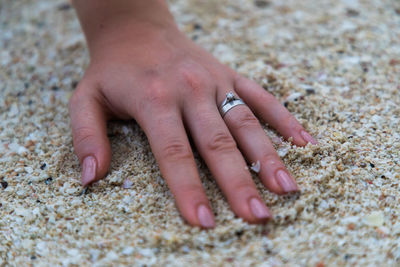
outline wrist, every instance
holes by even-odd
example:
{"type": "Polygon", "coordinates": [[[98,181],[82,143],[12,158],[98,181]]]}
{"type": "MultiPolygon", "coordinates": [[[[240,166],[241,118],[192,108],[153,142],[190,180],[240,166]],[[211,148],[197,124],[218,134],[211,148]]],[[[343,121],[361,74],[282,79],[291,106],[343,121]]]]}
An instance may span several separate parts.
{"type": "Polygon", "coordinates": [[[74,0],[74,6],[77,12],[91,54],[100,47],[106,46],[111,42],[117,43],[127,39],[134,41],[142,39],[147,35],[161,34],[167,31],[179,31],[172,15],[169,11],[167,5],[164,0],[129,1],[121,0],[115,0],[111,1],[103,0],[74,0]]]}
{"type": "Polygon", "coordinates": [[[127,51],[132,48],[132,44],[133,46],[144,49],[149,46],[149,42],[162,42],[168,36],[181,34],[175,23],[166,24],[168,23],[161,24],[148,19],[143,21],[133,19],[129,19],[127,20],[117,20],[110,23],[106,28],[86,38],[87,39],[87,43],[91,58],[102,56],[103,52],[108,51],[111,49],[115,49],[123,51],[127,51]],[[130,47],[126,50],[126,46],[130,47]]]}

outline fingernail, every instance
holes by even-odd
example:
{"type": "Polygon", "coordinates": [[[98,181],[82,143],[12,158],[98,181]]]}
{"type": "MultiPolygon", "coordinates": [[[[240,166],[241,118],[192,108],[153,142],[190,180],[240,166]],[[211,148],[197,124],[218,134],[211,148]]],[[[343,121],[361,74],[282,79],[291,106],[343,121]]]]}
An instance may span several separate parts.
{"type": "Polygon", "coordinates": [[[318,143],[309,133],[303,130],[300,133],[301,135],[305,141],[315,145],[316,144],[318,143]]]}
{"type": "Polygon", "coordinates": [[[198,218],[200,222],[201,225],[206,228],[211,228],[215,226],[215,222],[212,214],[209,208],[208,208],[203,204],[199,206],[197,212],[198,218]]]}
{"type": "Polygon", "coordinates": [[[284,171],[283,170],[279,170],[276,175],[276,178],[278,183],[285,192],[291,192],[298,191],[298,188],[296,184],[292,178],[284,171]]]}
{"type": "Polygon", "coordinates": [[[89,156],[85,158],[82,165],[82,184],[85,186],[91,182],[95,179],[96,171],[96,160],[93,156],[89,156]]]}
{"type": "Polygon", "coordinates": [[[271,216],[271,214],[266,206],[257,198],[252,198],[250,201],[250,208],[254,216],[260,219],[264,219],[272,217],[271,216]]]}

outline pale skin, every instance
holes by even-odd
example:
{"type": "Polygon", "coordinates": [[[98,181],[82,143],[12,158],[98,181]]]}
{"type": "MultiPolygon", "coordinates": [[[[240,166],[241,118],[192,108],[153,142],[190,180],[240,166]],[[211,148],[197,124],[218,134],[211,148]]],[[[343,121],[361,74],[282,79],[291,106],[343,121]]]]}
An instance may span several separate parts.
{"type": "Polygon", "coordinates": [[[176,201],[177,206],[184,219],[191,225],[206,228],[215,228],[215,218],[200,179],[189,140],[190,135],[199,153],[204,160],[235,214],[250,223],[265,223],[273,216],[264,203],[245,164],[260,161],[261,167],[258,177],[270,191],[279,194],[284,194],[299,191],[297,184],[281,160],[257,118],[262,119],[274,128],[286,139],[293,138],[292,143],[298,146],[317,143],[278,100],[256,83],[240,75],[220,62],[209,53],[198,46],[179,31],[164,0],[112,0],[75,0],[73,3],[85,34],[90,54],[90,64],[72,97],[69,106],[73,136],[74,149],[82,165],[82,184],[86,186],[104,177],[109,169],[111,158],[111,150],[106,130],[108,119],[135,120],[145,132],[162,174],[176,201]],[[222,118],[217,108],[230,90],[248,105],[235,106],[222,118]]]}

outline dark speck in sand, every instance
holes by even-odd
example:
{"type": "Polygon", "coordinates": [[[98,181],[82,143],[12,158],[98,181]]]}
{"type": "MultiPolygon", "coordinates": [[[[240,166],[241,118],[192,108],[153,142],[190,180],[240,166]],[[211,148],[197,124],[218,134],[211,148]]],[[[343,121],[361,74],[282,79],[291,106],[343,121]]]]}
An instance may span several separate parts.
{"type": "Polygon", "coordinates": [[[4,181],[2,181],[1,184],[2,188],[5,189],[8,187],[8,182],[4,181]]]}
{"type": "Polygon", "coordinates": [[[48,186],[52,181],[54,179],[51,177],[50,177],[46,179],[45,182],[48,186]]]}

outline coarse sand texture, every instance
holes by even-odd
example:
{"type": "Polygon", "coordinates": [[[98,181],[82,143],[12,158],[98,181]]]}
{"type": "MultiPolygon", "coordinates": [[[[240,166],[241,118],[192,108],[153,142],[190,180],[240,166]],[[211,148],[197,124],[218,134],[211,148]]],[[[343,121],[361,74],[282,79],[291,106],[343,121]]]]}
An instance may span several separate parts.
{"type": "Polygon", "coordinates": [[[269,192],[252,172],[261,195],[274,214],[274,220],[264,225],[250,225],[234,215],[203,161],[195,154],[202,181],[216,217],[217,228],[206,231],[187,225],[176,208],[174,199],[160,173],[145,135],[135,122],[110,122],[108,130],[114,156],[106,178],[86,190],[81,187],[79,162],[73,151],[68,105],[68,101],[90,60],[84,38],[74,11],[66,0],[0,1],[0,266],[193,266],[350,266],[400,266],[400,94],[400,2],[396,0],[289,0],[285,1],[271,0],[172,0],[170,6],[179,26],[190,38],[240,73],[254,80],[278,98],[320,143],[302,148],[291,145],[265,124],[264,128],[288,169],[298,181],[301,193],[289,196],[278,196],[269,192]]]}

